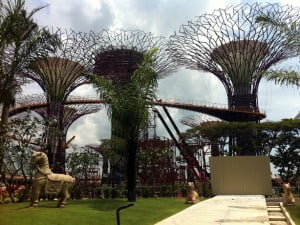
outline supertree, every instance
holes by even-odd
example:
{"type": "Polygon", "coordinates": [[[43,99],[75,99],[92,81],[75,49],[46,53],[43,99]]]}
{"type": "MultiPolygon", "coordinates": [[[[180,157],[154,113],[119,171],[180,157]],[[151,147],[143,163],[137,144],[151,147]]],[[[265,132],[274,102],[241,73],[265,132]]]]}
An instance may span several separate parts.
{"type": "MultiPolygon", "coordinates": [[[[287,21],[298,16],[299,12],[290,6],[281,6],[277,4],[272,4],[262,5],[257,3],[255,4],[242,4],[235,7],[214,10],[212,14],[205,14],[196,18],[195,20],[188,21],[187,25],[182,25],[178,32],[170,37],[169,51],[173,55],[174,60],[190,69],[211,72],[220,80],[226,89],[229,109],[259,112],[257,95],[259,84],[261,80],[263,72],[270,68],[274,64],[289,57],[295,56],[295,51],[286,47],[286,37],[280,30],[270,26],[262,26],[256,22],[256,18],[261,15],[267,15],[280,21],[287,21]]],[[[231,119],[235,121],[258,121],[259,119],[253,116],[249,117],[245,116],[231,119]]]]}
{"type": "MultiPolygon", "coordinates": [[[[113,84],[113,88],[116,89],[118,94],[114,97],[122,101],[122,96],[125,94],[129,84],[134,84],[129,82],[134,78],[135,71],[141,68],[139,66],[144,60],[144,56],[154,53],[154,48],[159,50],[150,58],[155,57],[148,74],[153,74],[153,72],[157,75],[153,81],[156,82],[156,77],[161,78],[176,70],[176,65],[169,56],[166,51],[167,46],[167,42],[165,38],[155,36],[150,33],[146,33],[142,31],[118,30],[112,31],[108,30],[104,30],[99,33],[94,35],[95,40],[92,42],[96,43],[94,52],[95,64],[93,72],[110,80],[113,84]]],[[[113,151],[120,153],[115,161],[121,162],[119,167],[112,174],[123,173],[124,166],[127,162],[127,174],[128,196],[128,200],[135,201],[136,169],[135,165],[136,163],[137,136],[138,129],[134,129],[141,126],[141,119],[133,120],[134,115],[120,115],[116,116],[118,112],[114,109],[115,105],[111,110],[111,124],[112,122],[111,140],[121,140],[126,144],[120,147],[113,146],[113,151]],[[134,124],[127,126],[130,119],[134,124]]],[[[148,86],[148,90],[140,93],[148,93],[148,97],[153,94],[151,86],[148,86]]],[[[140,108],[139,112],[143,112],[143,115],[148,114],[145,108],[140,108]]],[[[124,108],[129,109],[130,105],[126,104],[124,108]]],[[[144,85],[139,81],[139,87],[144,85]]],[[[148,99],[144,99],[144,106],[148,99]]],[[[138,113],[138,109],[134,113],[138,113]]]]}
{"type": "MultiPolygon", "coordinates": [[[[101,32],[93,34],[94,41],[92,40],[94,51],[93,49],[95,62],[93,70],[94,74],[104,77],[119,85],[120,89],[125,89],[128,82],[140,63],[143,61],[144,54],[148,51],[154,48],[158,48],[153,69],[157,74],[160,79],[177,70],[176,64],[166,52],[167,46],[167,41],[165,38],[156,36],[150,33],[146,33],[142,31],[117,29],[118,30],[102,30],[101,32]]],[[[118,137],[122,136],[122,128],[115,125],[117,123],[113,115],[112,122],[112,137],[118,137]]]]}
{"type": "MultiPolygon", "coordinates": [[[[80,85],[87,83],[87,82],[83,75],[87,71],[88,71],[92,64],[92,60],[90,56],[90,46],[91,42],[89,40],[90,35],[83,33],[72,31],[66,31],[58,30],[54,32],[60,40],[60,44],[54,53],[52,53],[45,57],[41,57],[32,63],[27,73],[27,76],[37,82],[43,90],[49,104],[47,108],[47,115],[50,122],[49,125],[47,142],[50,165],[55,169],[55,164],[56,154],[60,154],[59,151],[65,151],[62,149],[58,149],[59,137],[59,133],[63,132],[64,103],[71,92],[80,85]]],[[[63,164],[65,162],[59,162],[59,164],[63,164]]]]}

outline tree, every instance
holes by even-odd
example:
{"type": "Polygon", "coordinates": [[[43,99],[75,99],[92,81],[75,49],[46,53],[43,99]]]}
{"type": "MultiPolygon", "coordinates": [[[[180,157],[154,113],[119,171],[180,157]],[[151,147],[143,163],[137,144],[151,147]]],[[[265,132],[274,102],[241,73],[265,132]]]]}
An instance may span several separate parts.
{"type": "Polygon", "coordinates": [[[240,155],[241,151],[240,146],[236,145],[238,142],[232,144],[229,141],[229,137],[235,135],[248,131],[257,135],[248,138],[252,146],[251,150],[257,155],[269,155],[272,162],[276,168],[278,168],[279,175],[283,180],[287,180],[295,176],[299,176],[300,160],[300,120],[286,119],[278,122],[266,122],[258,124],[254,123],[237,122],[231,123],[223,122],[213,123],[209,126],[200,125],[188,130],[185,134],[186,138],[190,138],[199,137],[206,138],[210,141],[215,140],[219,140],[221,143],[222,149],[226,156],[240,155]]]}
{"type": "MultiPolygon", "coordinates": [[[[298,56],[300,53],[300,24],[297,20],[289,22],[284,21],[276,19],[270,15],[262,15],[257,17],[256,18],[256,22],[261,24],[262,26],[271,27],[278,30],[285,35],[285,44],[287,48],[288,48],[298,56]]],[[[275,81],[275,83],[279,83],[281,85],[294,85],[300,88],[300,73],[297,71],[291,70],[293,71],[281,70],[278,71],[274,70],[269,70],[262,75],[268,80],[275,81]]]]}
{"type": "Polygon", "coordinates": [[[89,189],[88,190],[89,184],[89,180],[91,180],[95,174],[91,174],[91,170],[95,168],[99,167],[99,154],[95,152],[93,153],[89,147],[86,146],[82,148],[83,149],[78,151],[74,148],[72,153],[69,153],[66,159],[66,167],[70,175],[75,177],[76,179],[76,184],[75,193],[77,193],[76,189],[77,190],[79,191],[79,196],[88,195],[89,189]]]}
{"type": "Polygon", "coordinates": [[[39,145],[42,149],[41,143],[43,143],[44,133],[44,124],[36,118],[32,118],[31,114],[29,113],[22,118],[16,118],[9,122],[11,123],[5,125],[7,133],[4,137],[0,137],[5,139],[6,150],[4,154],[4,161],[3,170],[1,173],[2,182],[4,183],[11,199],[14,203],[15,179],[16,176],[20,176],[24,179],[23,183],[25,188],[22,193],[22,195],[19,195],[19,201],[22,201],[28,198],[28,194],[30,189],[30,185],[31,173],[29,167],[29,163],[31,155],[32,148],[32,144],[39,145]]]}
{"type": "Polygon", "coordinates": [[[22,76],[19,76],[30,63],[33,59],[41,56],[47,54],[48,51],[54,51],[54,47],[59,43],[55,35],[51,35],[45,28],[39,29],[38,25],[33,20],[33,15],[37,12],[45,7],[44,6],[34,9],[28,13],[25,8],[25,0],[16,0],[13,2],[7,0],[7,4],[1,7],[0,16],[0,65],[1,63],[0,72],[0,102],[3,106],[1,118],[4,123],[7,123],[10,106],[14,103],[14,98],[16,94],[20,89],[22,76]]]}
{"type": "MultiPolygon", "coordinates": [[[[44,7],[37,8],[28,13],[25,8],[25,0],[16,0],[12,1],[6,1],[6,3],[1,5],[0,10],[0,103],[2,107],[1,121],[3,125],[0,129],[0,136],[5,137],[6,133],[5,124],[8,124],[9,110],[10,106],[14,103],[14,99],[17,92],[20,91],[20,87],[24,80],[22,73],[30,64],[33,60],[47,54],[50,51],[55,51],[55,46],[59,45],[59,41],[56,36],[49,33],[45,28],[39,29],[38,25],[33,20],[33,15],[44,7]]],[[[3,163],[4,155],[6,150],[5,145],[5,141],[1,139],[0,146],[0,172],[3,172],[3,163]]]]}
{"type": "Polygon", "coordinates": [[[272,139],[273,145],[273,152],[270,156],[271,161],[278,170],[281,179],[288,182],[292,177],[300,176],[299,172],[300,164],[300,139],[299,134],[300,136],[299,120],[295,122],[299,125],[294,127],[292,120],[287,120],[280,122],[282,126],[274,126],[273,130],[276,132],[276,137],[272,139]]]}
{"type": "Polygon", "coordinates": [[[122,135],[124,140],[124,151],[127,157],[127,179],[128,201],[136,201],[136,156],[138,145],[138,140],[140,132],[148,127],[149,121],[150,109],[152,106],[153,99],[155,99],[155,93],[157,86],[157,73],[154,72],[153,67],[155,60],[157,49],[154,49],[144,54],[144,59],[133,74],[126,87],[121,89],[118,85],[109,80],[107,80],[101,77],[89,76],[88,77],[95,85],[102,98],[108,101],[108,114],[110,118],[114,118],[117,122],[123,133],[122,135]]]}

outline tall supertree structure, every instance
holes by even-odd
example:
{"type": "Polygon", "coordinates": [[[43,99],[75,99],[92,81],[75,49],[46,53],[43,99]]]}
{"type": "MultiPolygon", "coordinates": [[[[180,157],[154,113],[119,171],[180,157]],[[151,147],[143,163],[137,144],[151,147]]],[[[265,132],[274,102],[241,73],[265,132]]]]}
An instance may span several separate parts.
{"type": "MultiPolygon", "coordinates": [[[[174,60],[190,69],[211,72],[221,81],[225,88],[227,93],[229,109],[255,112],[259,112],[257,93],[262,74],[273,65],[282,60],[295,55],[294,51],[286,47],[286,38],[278,28],[263,26],[255,22],[258,15],[268,15],[279,21],[286,21],[300,14],[296,10],[289,6],[282,6],[275,4],[262,5],[257,3],[252,5],[246,4],[242,4],[235,7],[229,7],[225,9],[217,9],[211,14],[205,14],[181,26],[178,33],[176,33],[170,37],[170,41],[169,50],[172,55],[174,60]]],[[[230,118],[234,121],[258,121],[259,119],[254,116],[246,117],[230,118]]]]}
{"type": "Polygon", "coordinates": [[[153,98],[155,89],[150,83],[156,83],[157,77],[162,77],[176,69],[175,65],[166,52],[167,43],[164,38],[154,36],[150,33],[145,33],[141,31],[133,31],[119,30],[113,31],[105,30],[95,36],[96,43],[94,73],[105,77],[110,80],[113,85],[109,86],[115,91],[114,99],[121,103],[122,107],[119,113],[115,103],[110,109],[112,125],[112,140],[123,144],[121,146],[113,145],[113,151],[118,153],[115,161],[120,162],[112,172],[113,176],[117,175],[117,172],[122,173],[126,171],[127,179],[128,201],[136,201],[136,155],[138,147],[138,137],[141,125],[146,123],[150,108],[148,102],[149,98],[153,98]],[[131,104],[123,105],[129,99],[128,90],[130,90],[134,97],[129,100],[135,102],[136,108],[134,109],[131,104]],[[143,62],[150,66],[144,67],[139,67],[143,62]],[[143,102],[140,96],[146,96],[143,102]],[[138,73],[142,80],[138,81],[138,73]],[[125,100],[122,95],[128,96],[125,100]],[[141,102],[141,104],[137,104],[137,100],[141,102]],[[144,79],[147,75],[149,79],[144,79]],[[126,164],[127,170],[124,170],[126,164]],[[139,95],[139,89],[141,94],[139,95]]]}
{"type": "MultiPolygon", "coordinates": [[[[153,69],[157,74],[160,79],[173,72],[177,69],[176,63],[172,59],[167,53],[167,40],[162,37],[157,37],[150,33],[146,33],[142,31],[135,31],[118,29],[120,30],[104,30],[99,33],[93,35],[94,37],[93,43],[95,43],[94,47],[94,56],[95,62],[93,72],[98,75],[107,78],[120,87],[120,90],[125,89],[127,84],[130,80],[134,72],[142,61],[146,52],[154,48],[158,48],[158,52],[155,56],[156,58],[153,69]]],[[[112,111],[112,137],[122,138],[123,132],[121,123],[118,119],[114,118],[114,114],[112,111]]]]}
{"type": "MultiPolygon", "coordinates": [[[[49,106],[47,109],[47,113],[50,123],[48,131],[48,153],[50,164],[55,169],[56,159],[56,154],[60,155],[59,151],[65,151],[58,145],[60,137],[59,133],[63,133],[64,128],[63,124],[64,118],[64,103],[71,92],[79,86],[86,83],[86,81],[83,75],[89,68],[92,64],[92,60],[90,56],[90,46],[89,35],[84,33],[78,33],[74,31],[65,31],[57,30],[56,35],[60,38],[61,42],[60,45],[55,52],[45,57],[40,58],[31,64],[30,70],[28,71],[27,76],[38,83],[45,93],[49,106]]],[[[59,162],[61,165],[63,162],[59,162]]]]}

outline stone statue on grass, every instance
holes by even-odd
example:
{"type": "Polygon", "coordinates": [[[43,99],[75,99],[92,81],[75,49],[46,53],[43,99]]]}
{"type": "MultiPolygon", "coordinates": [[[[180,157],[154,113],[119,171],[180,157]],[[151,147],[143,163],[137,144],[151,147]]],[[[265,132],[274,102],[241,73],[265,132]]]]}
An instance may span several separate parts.
{"type": "Polygon", "coordinates": [[[295,205],[295,199],[291,191],[291,188],[290,183],[286,182],[288,183],[283,183],[283,187],[282,185],[284,193],[283,196],[283,204],[286,205],[295,205]]]}
{"type": "Polygon", "coordinates": [[[47,155],[43,152],[36,152],[32,154],[30,165],[31,167],[36,169],[37,171],[33,182],[32,189],[31,203],[30,206],[33,207],[37,207],[39,202],[40,194],[46,194],[44,195],[53,194],[60,196],[57,207],[61,208],[65,207],[67,199],[69,198],[73,187],[75,183],[75,178],[68,175],[62,174],[57,174],[53,173],[50,169],[47,155]]]}
{"type": "Polygon", "coordinates": [[[188,182],[187,192],[186,201],[187,204],[194,204],[199,202],[200,201],[199,196],[199,194],[195,191],[195,187],[193,182],[188,182]]]}

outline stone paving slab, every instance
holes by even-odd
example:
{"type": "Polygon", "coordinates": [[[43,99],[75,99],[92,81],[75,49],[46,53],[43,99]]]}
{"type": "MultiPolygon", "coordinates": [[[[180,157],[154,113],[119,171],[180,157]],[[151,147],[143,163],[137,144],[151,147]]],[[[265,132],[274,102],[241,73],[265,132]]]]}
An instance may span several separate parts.
{"type": "Polygon", "coordinates": [[[247,225],[245,224],[254,225],[269,225],[269,222],[266,204],[264,196],[258,195],[219,195],[207,200],[198,203],[166,219],[155,224],[156,225],[247,225]]]}

